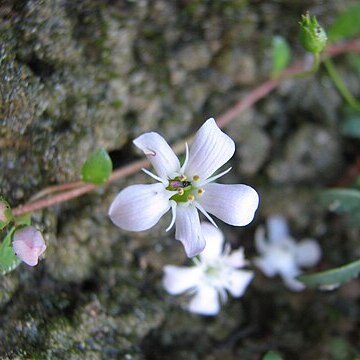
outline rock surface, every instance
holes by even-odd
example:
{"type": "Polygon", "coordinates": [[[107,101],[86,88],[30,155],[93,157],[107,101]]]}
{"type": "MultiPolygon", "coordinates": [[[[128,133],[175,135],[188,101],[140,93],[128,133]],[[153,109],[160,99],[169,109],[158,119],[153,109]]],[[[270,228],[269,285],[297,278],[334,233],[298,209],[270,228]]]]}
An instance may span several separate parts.
{"type": "MultiPolygon", "coordinates": [[[[313,10],[325,26],[352,1],[292,1],[290,6],[283,6],[285,2],[233,0],[225,1],[131,1],[5,0],[0,3],[0,191],[14,207],[27,201],[44,187],[79,179],[81,163],[100,145],[111,153],[115,165],[128,163],[139,156],[130,141],[145,131],[158,131],[170,142],[176,142],[191,134],[209,116],[218,116],[268,76],[270,67],[270,42],[275,33],[286,37],[294,49],[294,56],[303,56],[297,45],[297,17],[306,10],[313,10]]],[[[164,231],[171,218],[167,216],[152,230],[141,233],[129,233],[116,228],[107,217],[108,206],[119,190],[128,184],[149,182],[141,173],[67,203],[33,214],[33,222],[43,229],[47,245],[46,256],[36,268],[30,268],[23,264],[0,280],[0,357],[24,359],[229,359],[259,359],[269,349],[278,349],[286,359],[346,359],[333,357],[333,345],[343,341],[351,359],[359,312],[357,291],[322,294],[311,291],[291,295],[278,280],[265,279],[259,272],[243,299],[228,301],[218,317],[206,318],[186,313],[181,307],[186,298],[168,296],[161,287],[162,267],[166,264],[182,264],[186,260],[180,243],[164,231]]],[[[335,226],[316,202],[317,191],[337,181],[355,155],[339,132],[337,123],[343,103],[326,76],[321,73],[312,79],[287,82],[277,91],[237,119],[225,130],[237,143],[237,151],[232,161],[233,171],[221,180],[225,182],[246,182],[259,190],[262,201],[254,223],[244,228],[230,228],[217,221],[234,247],[244,246],[248,257],[254,256],[253,238],[256,227],[270,214],[281,213],[288,217],[297,237],[319,237],[326,255],[320,267],[327,268],[351,260],[358,242],[355,232],[340,220],[335,226]]],[[[346,79],[352,80],[352,71],[344,64],[342,69],[346,79]]],[[[358,92],[358,85],[350,84],[358,92]]]]}

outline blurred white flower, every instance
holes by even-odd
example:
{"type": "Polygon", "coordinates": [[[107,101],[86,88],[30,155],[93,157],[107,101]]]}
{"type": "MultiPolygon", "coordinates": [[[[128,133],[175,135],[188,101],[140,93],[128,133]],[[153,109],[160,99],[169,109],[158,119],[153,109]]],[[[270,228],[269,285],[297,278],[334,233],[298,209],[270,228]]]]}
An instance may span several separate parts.
{"type": "Polygon", "coordinates": [[[262,227],[257,230],[255,236],[255,244],[257,249],[261,256],[254,259],[254,263],[267,277],[272,277],[277,274],[281,276],[286,286],[293,291],[300,291],[305,288],[304,284],[294,278],[302,273],[301,267],[311,267],[317,264],[321,257],[321,249],[317,241],[311,239],[307,239],[297,242],[290,236],[287,222],[285,218],[279,215],[272,215],[267,220],[267,240],[265,236],[265,231],[262,227]]]}
{"type": "Polygon", "coordinates": [[[157,174],[153,174],[147,170],[143,169],[146,173],[156,179],[159,183],[144,185],[132,185],[122,190],[113,201],[109,210],[109,215],[114,224],[125,230],[134,231],[142,231],[153,227],[168,210],[172,208],[172,220],[167,231],[175,224],[176,229],[175,238],[183,243],[187,257],[197,256],[205,248],[205,241],[201,231],[198,210],[202,213],[215,225],[209,213],[214,215],[226,223],[236,226],[244,226],[251,222],[259,202],[258,194],[254,189],[246,185],[239,184],[227,185],[214,183],[214,181],[228,172],[231,168],[216,175],[213,174],[233,156],[235,149],[235,145],[232,139],[220,130],[214,119],[210,118],[201,127],[196,134],[190,149],[186,146],[186,159],[181,167],[178,158],[162,136],[154,132],[145,133],[134,140],[134,144],[143,151],[152,164],[157,174]]]}
{"type": "Polygon", "coordinates": [[[230,246],[225,246],[223,251],[224,236],[222,232],[209,223],[201,223],[201,229],[206,241],[206,247],[199,257],[193,259],[195,265],[191,267],[183,267],[168,265],[164,267],[164,272],[163,285],[166,291],[174,296],[187,291],[192,297],[186,308],[191,312],[206,315],[216,315],[220,310],[220,300],[224,303],[227,299],[227,290],[233,297],[241,297],[244,293],[253,276],[253,271],[238,269],[247,265],[242,248],[231,252],[230,246]]]}
{"type": "Polygon", "coordinates": [[[26,226],[19,229],[14,232],[12,245],[15,253],[23,262],[30,266],[34,266],[38,264],[38,259],[41,254],[46,250],[46,246],[41,232],[32,226],[26,226]]]}

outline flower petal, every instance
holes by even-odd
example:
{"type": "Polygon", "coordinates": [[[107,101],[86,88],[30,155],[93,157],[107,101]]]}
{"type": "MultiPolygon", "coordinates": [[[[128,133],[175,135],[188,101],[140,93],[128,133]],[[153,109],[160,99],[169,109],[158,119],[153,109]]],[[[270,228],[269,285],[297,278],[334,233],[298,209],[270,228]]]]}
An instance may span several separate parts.
{"type": "Polygon", "coordinates": [[[266,253],[271,246],[265,237],[265,230],[263,226],[260,226],[256,229],[255,234],[255,246],[257,251],[261,254],[266,254],[266,253]]]}
{"type": "Polygon", "coordinates": [[[231,138],[220,130],[213,118],[209,118],[199,129],[190,148],[189,159],[185,171],[186,175],[190,178],[196,175],[200,177],[200,181],[206,179],[210,176],[230,159],[233,155],[235,151],[235,144],[231,138]]]}
{"type": "Polygon", "coordinates": [[[165,189],[163,184],[159,183],[155,184],[141,185],[132,185],[122,190],[116,197],[112,203],[109,210],[109,215],[114,224],[125,230],[134,231],[141,231],[149,229],[156,224],[159,220],[170,208],[170,203],[169,198],[173,195],[165,189]]]}
{"type": "MultiPolygon", "coordinates": [[[[295,277],[286,276],[282,276],[282,278],[285,284],[290,290],[295,291],[301,291],[305,289],[305,285],[299,281],[295,279],[295,277]]],[[[298,273],[297,275],[299,275],[298,273]]]]}
{"type": "Polygon", "coordinates": [[[236,297],[240,297],[244,294],[247,287],[253,278],[255,274],[251,271],[241,270],[234,270],[229,273],[229,274],[226,280],[225,286],[227,290],[231,293],[232,296],[236,297]]]}
{"type": "Polygon", "coordinates": [[[288,223],[285,217],[284,217],[280,215],[272,215],[267,218],[267,222],[268,240],[272,243],[277,243],[282,242],[282,240],[288,237],[289,237],[289,230],[288,223]]]}
{"type": "Polygon", "coordinates": [[[230,255],[226,256],[224,259],[225,263],[232,267],[236,268],[240,268],[245,266],[248,262],[246,261],[243,248],[240,248],[230,253],[230,255]]]}
{"type": "Polygon", "coordinates": [[[217,258],[222,254],[224,239],[224,235],[220,230],[209,223],[203,222],[201,225],[201,230],[203,235],[206,242],[205,249],[200,253],[200,257],[202,261],[209,261],[217,258]]]}
{"type": "Polygon", "coordinates": [[[46,250],[46,246],[41,232],[32,226],[25,226],[25,227],[15,231],[12,244],[15,254],[24,262],[28,265],[33,266],[37,265],[39,256],[46,250]]]}
{"type": "Polygon", "coordinates": [[[273,262],[269,257],[256,257],[253,262],[265,275],[269,277],[273,277],[276,275],[277,271],[278,270],[274,267],[273,262]]]}
{"type": "Polygon", "coordinates": [[[198,267],[181,267],[168,265],[164,267],[164,275],[162,283],[165,289],[169,294],[176,295],[184,292],[193,288],[197,287],[200,281],[200,277],[202,273],[201,269],[198,267]]]}
{"type": "Polygon", "coordinates": [[[238,226],[243,226],[248,224],[253,220],[255,212],[259,203],[259,197],[256,191],[249,186],[240,184],[228,185],[214,183],[210,183],[204,186],[205,193],[196,200],[203,206],[205,210],[214,215],[223,221],[231,225],[238,226]]]}
{"type": "Polygon", "coordinates": [[[176,218],[175,225],[176,227],[175,238],[183,243],[186,253],[188,257],[193,257],[197,255],[202,252],[205,247],[205,240],[201,230],[199,216],[196,208],[192,205],[186,206],[178,205],[176,211],[176,218]]]}
{"type": "Polygon", "coordinates": [[[194,313],[211,316],[218,314],[220,310],[220,306],[219,297],[217,292],[215,288],[205,285],[201,285],[203,286],[199,287],[197,292],[190,302],[188,306],[188,310],[194,313]]]}
{"type": "Polygon", "coordinates": [[[144,134],[133,140],[133,142],[136,146],[142,150],[152,164],[160,178],[165,179],[171,178],[180,171],[180,165],[179,161],[177,157],[171,148],[162,136],[157,133],[153,132],[149,132],[144,134]]]}
{"type": "Polygon", "coordinates": [[[296,261],[299,266],[308,267],[309,267],[313,266],[317,264],[321,257],[321,249],[317,241],[316,241],[312,239],[305,239],[300,242],[297,245],[295,253],[295,257],[296,261]]]}

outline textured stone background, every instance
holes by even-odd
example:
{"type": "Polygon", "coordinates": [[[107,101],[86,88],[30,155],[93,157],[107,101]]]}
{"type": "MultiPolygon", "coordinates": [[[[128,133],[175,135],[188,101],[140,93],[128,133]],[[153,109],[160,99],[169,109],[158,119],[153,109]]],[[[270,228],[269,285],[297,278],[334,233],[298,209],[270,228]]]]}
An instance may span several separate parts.
{"type": "MultiPolygon", "coordinates": [[[[290,0],[286,1],[206,0],[142,0],[136,1],[114,0],[0,0],[0,189],[13,206],[25,202],[45,186],[78,179],[81,164],[99,145],[107,148],[117,166],[139,157],[131,142],[134,137],[148,130],[160,131],[171,143],[191,134],[209,116],[217,116],[268,76],[270,68],[270,42],[275,33],[286,37],[299,57],[304,55],[297,41],[297,20],[308,8],[325,25],[330,24],[336,13],[355,1],[290,0]]],[[[164,229],[170,218],[165,218],[151,231],[135,234],[124,232],[112,225],[107,217],[108,206],[118,191],[128,183],[150,181],[145,175],[139,174],[74,201],[33,214],[33,222],[44,230],[48,247],[45,260],[32,270],[24,265],[0,280],[0,354],[1,358],[76,359],[259,359],[267,349],[278,349],[286,359],[351,359],[359,344],[359,283],[353,282],[330,294],[309,290],[299,294],[289,293],[278,279],[268,280],[259,273],[243,299],[229,301],[217,318],[206,318],[185,313],[180,306],[185,299],[167,296],[161,286],[161,267],[169,263],[180,264],[185,260],[182,248],[164,229]],[[345,355],[338,354],[343,346],[345,355]]],[[[319,239],[324,250],[324,258],[318,269],[335,266],[359,257],[358,234],[341,218],[331,216],[315,202],[317,191],[335,182],[355,157],[356,143],[340,136],[338,130],[343,103],[326,74],[322,72],[314,78],[287,82],[277,91],[235,120],[225,131],[237,142],[237,151],[232,163],[234,170],[223,181],[249,183],[261,192],[261,205],[254,223],[245,228],[222,227],[233,247],[244,246],[249,257],[254,256],[253,231],[270,213],[279,212],[289,217],[295,237],[311,236],[319,239]]],[[[345,79],[356,95],[360,94],[360,81],[343,58],[339,64],[345,79]]]]}

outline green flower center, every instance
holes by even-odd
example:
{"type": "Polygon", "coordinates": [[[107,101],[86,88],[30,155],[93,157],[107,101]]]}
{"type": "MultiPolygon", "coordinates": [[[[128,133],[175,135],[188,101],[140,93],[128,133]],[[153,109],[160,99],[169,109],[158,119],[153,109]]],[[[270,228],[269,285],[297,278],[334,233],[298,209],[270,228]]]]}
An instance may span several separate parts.
{"type": "Polygon", "coordinates": [[[188,181],[183,177],[177,177],[169,181],[169,186],[165,189],[172,191],[177,191],[178,193],[172,196],[170,199],[176,201],[177,203],[182,202],[186,202],[193,198],[193,197],[192,193],[193,189],[192,183],[188,181]]]}
{"type": "MultiPolygon", "coordinates": [[[[187,181],[186,176],[179,176],[169,180],[169,184],[165,189],[172,191],[177,191],[177,194],[173,195],[170,199],[175,201],[178,203],[185,203],[189,201],[194,201],[196,196],[200,196],[204,193],[204,189],[193,184],[193,182],[187,181]]],[[[192,178],[195,183],[199,180],[199,176],[196,175],[192,178]]]]}
{"type": "Polygon", "coordinates": [[[218,267],[212,266],[208,266],[206,269],[205,273],[209,276],[211,277],[215,277],[219,275],[220,271],[219,271],[218,267]]]}

